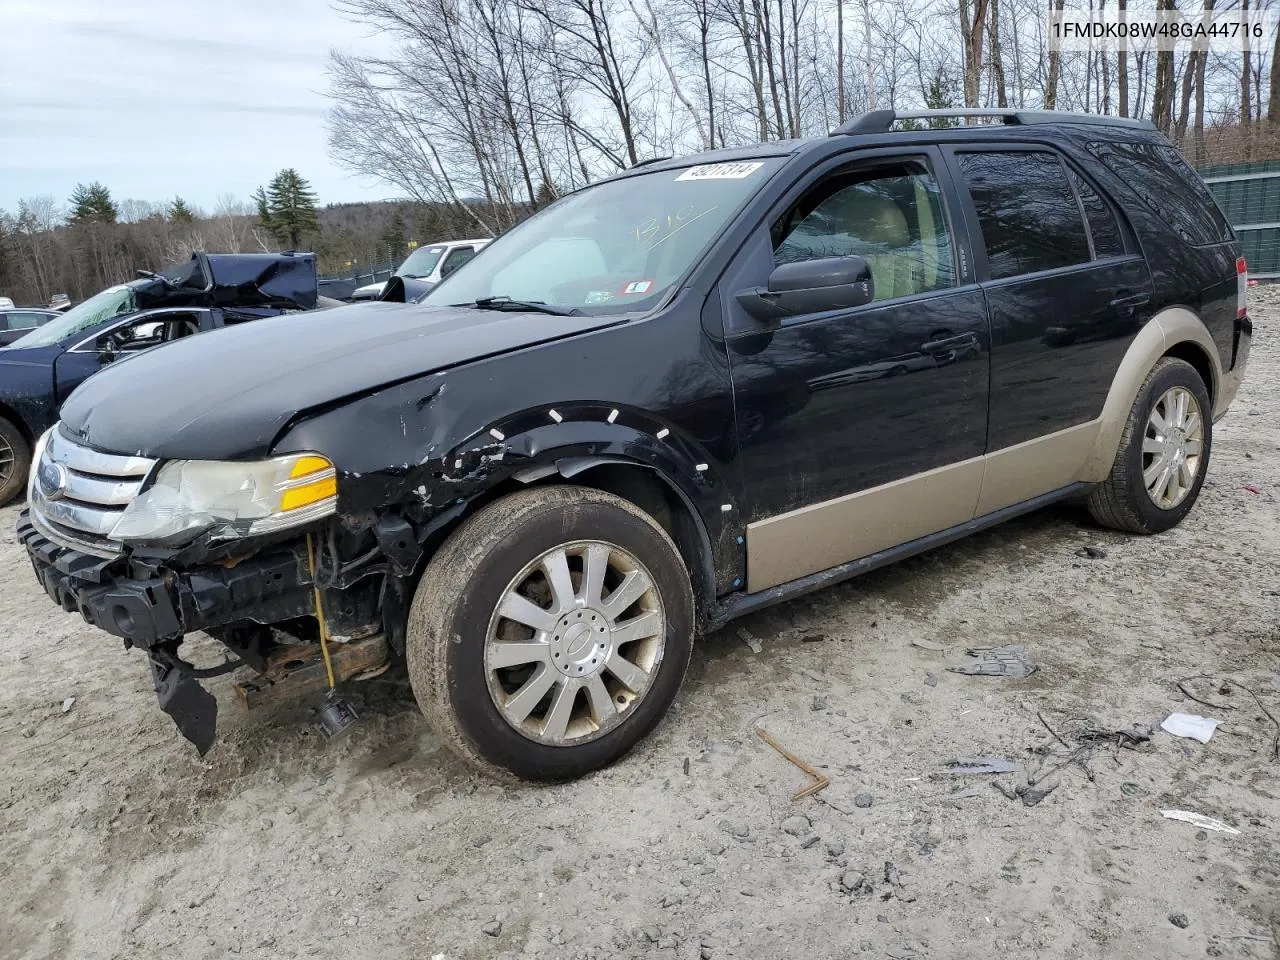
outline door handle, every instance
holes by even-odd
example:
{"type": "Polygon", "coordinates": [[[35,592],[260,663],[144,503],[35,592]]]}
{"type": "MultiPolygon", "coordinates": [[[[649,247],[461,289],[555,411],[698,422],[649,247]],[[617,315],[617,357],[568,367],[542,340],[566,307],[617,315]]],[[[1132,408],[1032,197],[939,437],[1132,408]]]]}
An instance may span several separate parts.
{"type": "Polygon", "coordinates": [[[1150,295],[1146,293],[1130,294],[1124,294],[1122,293],[1110,301],[1109,306],[1114,309],[1130,313],[1139,307],[1144,306],[1150,301],[1150,295]]]}

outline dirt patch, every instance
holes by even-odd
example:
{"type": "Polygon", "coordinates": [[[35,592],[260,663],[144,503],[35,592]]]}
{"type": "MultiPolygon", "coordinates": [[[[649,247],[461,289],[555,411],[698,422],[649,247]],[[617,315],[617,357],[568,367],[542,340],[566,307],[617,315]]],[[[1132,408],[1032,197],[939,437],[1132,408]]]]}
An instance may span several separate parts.
{"type": "Polygon", "coordinates": [[[1131,538],[1098,529],[1076,508],[1047,510],[899,565],[751,617],[701,642],[673,715],[635,753],[613,768],[571,785],[535,788],[479,778],[439,749],[403,681],[387,677],[356,688],[362,723],[342,742],[323,744],[302,702],[244,713],[224,681],[212,684],[222,709],[219,744],[202,762],[156,708],[143,658],[53,606],[40,592],[12,532],[17,507],[0,512],[0,958],[217,957],[642,957],[718,958],[1031,956],[1280,957],[1280,765],[1270,756],[1275,729],[1246,688],[1280,716],[1280,351],[1266,336],[1280,296],[1258,292],[1253,368],[1230,417],[1216,428],[1212,466],[1199,504],[1181,528],[1157,538],[1131,538]],[[1072,745],[1082,717],[1111,729],[1157,724],[1173,710],[1225,720],[1207,746],[1156,731],[1147,749],[1102,744],[1053,773],[1051,757],[1069,755],[1041,720],[1072,745]],[[1020,644],[1039,669],[1025,680],[950,674],[970,647],[1020,644]],[[804,776],[753,734],[757,724],[823,771],[832,784],[817,797],[791,802],[804,776]],[[1014,775],[948,775],[944,761],[988,755],[1019,762],[1014,775]],[[990,785],[1021,786],[1029,771],[1058,786],[1032,807],[990,785]],[[1211,832],[1161,817],[1164,808],[1203,812],[1240,832],[1211,832]],[[1210,673],[1188,689],[1222,709],[1189,700],[1175,681],[1210,673]],[[741,626],[764,646],[757,655],[735,633],[741,626]],[[1103,547],[1105,559],[1076,556],[1083,546],[1103,547]]]}

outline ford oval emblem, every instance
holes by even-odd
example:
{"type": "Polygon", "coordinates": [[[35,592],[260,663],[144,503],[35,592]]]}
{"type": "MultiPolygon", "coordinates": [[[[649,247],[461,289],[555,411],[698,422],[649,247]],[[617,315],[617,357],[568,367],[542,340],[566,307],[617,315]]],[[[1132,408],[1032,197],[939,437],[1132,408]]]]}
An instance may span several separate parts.
{"type": "Polygon", "coordinates": [[[48,500],[59,500],[66,495],[69,479],[68,472],[64,466],[51,460],[45,460],[40,466],[37,475],[41,490],[48,500]]]}

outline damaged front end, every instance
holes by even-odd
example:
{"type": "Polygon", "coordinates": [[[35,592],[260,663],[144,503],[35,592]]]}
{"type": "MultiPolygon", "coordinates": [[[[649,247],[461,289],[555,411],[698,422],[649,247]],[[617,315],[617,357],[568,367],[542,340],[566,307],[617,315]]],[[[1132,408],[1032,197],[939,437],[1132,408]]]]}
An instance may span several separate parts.
{"type": "Polygon", "coordinates": [[[388,646],[381,620],[381,564],[359,556],[334,517],[333,467],[322,456],[300,455],[251,463],[166,462],[106,454],[80,445],[56,428],[41,441],[18,531],[43,588],[60,606],[147,653],[159,704],[202,755],[213,745],[218,705],[199,682],[245,667],[236,688],[250,709],[280,688],[326,690],[343,681],[378,674],[388,663],[388,646]],[[198,631],[209,633],[231,652],[225,664],[197,668],[180,654],[185,635],[198,631]],[[238,471],[239,482],[228,482],[229,473],[238,471]]]}

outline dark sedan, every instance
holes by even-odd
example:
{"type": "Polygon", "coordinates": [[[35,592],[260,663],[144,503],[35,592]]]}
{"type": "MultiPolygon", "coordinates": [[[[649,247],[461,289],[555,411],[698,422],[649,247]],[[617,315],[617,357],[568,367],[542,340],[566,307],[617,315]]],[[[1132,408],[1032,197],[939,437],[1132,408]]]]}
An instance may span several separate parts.
{"type": "Polygon", "coordinates": [[[0,346],[7,346],[36,328],[61,315],[60,311],[44,308],[18,307],[0,309],[0,346]]]}

